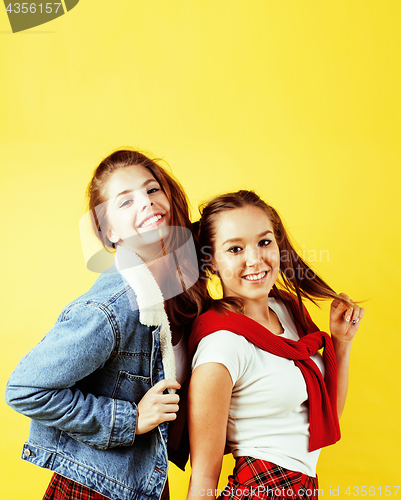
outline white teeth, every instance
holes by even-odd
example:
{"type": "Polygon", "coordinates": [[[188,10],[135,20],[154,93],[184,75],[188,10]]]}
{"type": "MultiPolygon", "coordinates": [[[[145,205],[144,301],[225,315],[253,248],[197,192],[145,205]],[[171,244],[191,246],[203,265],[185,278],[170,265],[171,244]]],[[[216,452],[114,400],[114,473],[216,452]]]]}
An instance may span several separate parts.
{"type": "Polygon", "coordinates": [[[265,271],[258,274],[254,274],[245,276],[242,278],[245,279],[249,281],[253,281],[261,279],[267,274],[267,271],[265,271]]]}
{"type": "Polygon", "coordinates": [[[147,227],[155,223],[163,217],[162,215],[157,215],[153,217],[150,217],[152,218],[146,220],[140,227],[147,227]]]}

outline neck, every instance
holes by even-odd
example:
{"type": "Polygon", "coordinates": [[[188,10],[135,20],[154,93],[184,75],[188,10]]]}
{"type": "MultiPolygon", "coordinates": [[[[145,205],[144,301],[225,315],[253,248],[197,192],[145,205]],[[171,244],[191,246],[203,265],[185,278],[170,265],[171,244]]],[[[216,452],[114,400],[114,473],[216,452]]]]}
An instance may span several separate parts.
{"type": "Polygon", "coordinates": [[[120,245],[128,250],[133,252],[139,256],[148,266],[154,261],[158,260],[165,254],[163,251],[163,247],[160,242],[161,241],[151,244],[147,243],[146,241],[144,242],[137,238],[136,240],[130,239],[123,241],[120,245]],[[131,243],[135,242],[135,245],[131,243]]]}
{"type": "Polygon", "coordinates": [[[268,303],[268,296],[265,299],[258,301],[253,300],[245,301],[244,306],[245,311],[245,315],[263,326],[273,333],[277,335],[281,335],[284,331],[284,330],[276,314],[270,309],[268,303]]]}
{"type": "Polygon", "coordinates": [[[146,265],[151,272],[163,293],[165,296],[165,290],[167,283],[168,279],[168,268],[166,268],[166,261],[160,258],[147,262],[146,261],[146,265]]]}
{"type": "Polygon", "coordinates": [[[268,297],[267,298],[259,301],[252,300],[244,301],[244,309],[245,315],[258,322],[263,322],[270,321],[271,314],[268,303],[268,297]]]}

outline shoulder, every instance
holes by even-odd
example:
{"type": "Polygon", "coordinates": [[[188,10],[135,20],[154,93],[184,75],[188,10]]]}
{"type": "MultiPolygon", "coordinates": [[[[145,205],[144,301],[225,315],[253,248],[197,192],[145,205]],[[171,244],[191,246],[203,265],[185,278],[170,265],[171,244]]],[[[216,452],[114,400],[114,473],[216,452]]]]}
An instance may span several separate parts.
{"type": "Polygon", "coordinates": [[[202,346],[209,346],[214,349],[219,348],[227,350],[228,352],[232,352],[238,348],[242,348],[248,344],[248,342],[246,338],[231,331],[227,330],[218,330],[203,338],[199,343],[199,347],[202,346]]]}
{"type": "Polygon", "coordinates": [[[219,313],[213,309],[210,309],[202,314],[194,321],[188,343],[189,356],[192,357],[201,339],[217,331],[222,330],[234,331],[232,320],[233,313],[219,313]]]}
{"type": "Polygon", "coordinates": [[[203,338],[199,343],[192,362],[192,370],[201,365],[208,363],[218,363],[224,365],[230,374],[234,386],[237,381],[245,372],[249,364],[249,360],[252,359],[252,347],[248,341],[243,337],[227,330],[219,330],[203,338]]]}
{"type": "Polygon", "coordinates": [[[243,315],[230,311],[226,311],[218,312],[212,308],[200,315],[194,322],[192,328],[192,332],[199,333],[210,333],[214,331],[221,330],[230,330],[230,326],[233,327],[239,322],[240,322],[243,315]]]}
{"type": "Polygon", "coordinates": [[[89,290],[73,301],[66,307],[80,303],[96,303],[103,304],[106,306],[127,295],[132,290],[124,280],[120,273],[109,271],[101,274],[97,279],[89,290]]]}
{"type": "Polygon", "coordinates": [[[252,345],[242,336],[227,330],[218,330],[205,337],[199,342],[193,360],[193,366],[207,362],[219,362],[226,365],[232,363],[237,364],[239,360],[245,359],[249,354],[250,348],[252,345]]]}
{"type": "Polygon", "coordinates": [[[59,318],[61,320],[67,317],[70,317],[78,313],[82,316],[89,315],[103,316],[110,320],[118,315],[121,319],[125,316],[134,313],[138,314],[136,296],[132,289],[123,279],[119,272],[103,272],[88,291],[67,305],[62,312],[59,318]]]}

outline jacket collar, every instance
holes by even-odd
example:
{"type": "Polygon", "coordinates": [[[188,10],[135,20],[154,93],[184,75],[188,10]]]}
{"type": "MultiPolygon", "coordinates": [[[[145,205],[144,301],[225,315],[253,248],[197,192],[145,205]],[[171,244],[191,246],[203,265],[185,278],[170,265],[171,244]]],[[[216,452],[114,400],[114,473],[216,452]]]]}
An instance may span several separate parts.
{"type": "Polygon", "coordinates": [[[139,312],[139,319],[140,323],[146,326],[160,326],[160,342],[163,366],[166,379],[176,379],[176,371],[174,351],[172,345],[170,325],[167,315],[164,308],[164,299],[159,286],[150,270],[140,257],[133,251],[121,246],[117,247],[115,262],[117,269],[135,293],[139,312]]]}

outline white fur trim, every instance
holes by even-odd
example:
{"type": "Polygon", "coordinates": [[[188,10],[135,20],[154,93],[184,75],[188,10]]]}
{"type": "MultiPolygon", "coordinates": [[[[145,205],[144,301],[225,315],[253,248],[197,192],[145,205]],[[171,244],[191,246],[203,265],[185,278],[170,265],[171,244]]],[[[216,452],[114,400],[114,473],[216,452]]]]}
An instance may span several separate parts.
{"type": "MultiPolygon", "coordinates": [[[[175,357],[172,344],[171,332],[168,318],[164,308],[164,299],[161,291],[153,275],[141,258],[134,252],[124,247],[118,246],[117,248],[115,261],[117,269],[136,294],[139,313],[139,320],[141,324],[148,326],[160,326],[160,345],[165,378],[176,380],[176,372],[175,357]]],[[[169,392],[174,392],[174,390],[169,390],[169,392]]]]}

